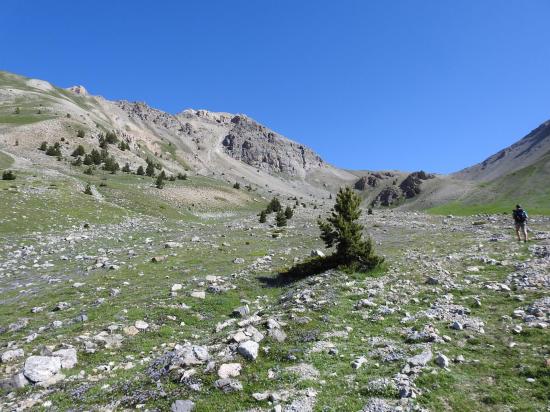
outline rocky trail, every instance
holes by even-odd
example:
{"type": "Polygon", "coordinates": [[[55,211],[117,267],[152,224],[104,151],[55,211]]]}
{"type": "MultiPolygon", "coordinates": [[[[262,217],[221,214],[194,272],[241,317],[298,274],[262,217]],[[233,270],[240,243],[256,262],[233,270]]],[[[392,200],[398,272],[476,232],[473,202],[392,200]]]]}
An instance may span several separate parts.
{"type": "Polygon", "coordinates": [[[300,207],[284,231],[258,223],[256,215],[220,216],[200,222],[179,222],[150,218],[127,219],[116,224],[83,226],[59,232],[3,237],[0,264],[2,410],[162,410],[321,411],[492,410],[542,410],[550,406],[547,391],[550,378],[549,330],[550,320],[550,218],[532,218],[532,241],[526,244],[515,242],[507,216],[447,217],[392,211],[381,212],[365,218],[367,229],[388,261],[388,268],[368,276],[331,271],[289,283],[270,282],[281,270],[306,257],[322,245],[310,210],[300,207]]]}

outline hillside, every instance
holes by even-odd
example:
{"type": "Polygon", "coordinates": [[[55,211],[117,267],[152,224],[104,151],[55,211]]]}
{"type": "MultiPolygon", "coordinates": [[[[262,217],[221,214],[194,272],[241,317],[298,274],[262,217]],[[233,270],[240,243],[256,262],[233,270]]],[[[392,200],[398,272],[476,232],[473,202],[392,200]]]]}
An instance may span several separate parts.
{"type": "Polygon", "coordinates": [[[341,185],[354,179],[353,175],[328,165],[313,151],[274,132],[245,116],[226,113],[214,113],[203,110],[187,110],[175,115],[151,108],[144,103],[114,102],[89,94],[82,85],[65,90],[40,80],[30,79],[0,71],[0,148],[20,157],[31,159],[33,164],[67,170],[67,156],[81,143],[87,152],[99,146],[99,136],[113,131],[119,140],[128,143],[128,151],[119,150],[116,145],[110,147],[110,153],[121,166],[128,163],[131,171],[145,165],[148,158],[156,162],[170,174],[187,173],[211,177],[229,184],[238,182],[262,193],[272,192],[296,196],[326,196],[329,190],[335,190],[341,185]],[[62,162],[53,162],[36,150],[42,141],[52,144],[61,141],[62,162]],[[84,138],[76,137],[79,130],[84,132],[84,138]]]}
{"type": "Polygon", "coordinates": [[[542,124],[517,142],[510,146],[501,150],[480,163],[462,170],[453,175],[458,178],[479,181],[491,181],[532,165],[550,153],[550,120],[542,124]]]}

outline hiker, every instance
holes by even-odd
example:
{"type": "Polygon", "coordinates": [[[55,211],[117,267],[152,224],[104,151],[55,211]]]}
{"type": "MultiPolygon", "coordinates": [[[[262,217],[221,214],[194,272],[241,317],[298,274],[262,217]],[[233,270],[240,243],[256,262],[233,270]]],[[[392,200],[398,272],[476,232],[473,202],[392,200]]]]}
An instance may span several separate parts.
{"type": "Polygon", "coordinates": [[[524,242],[528,242],[527,225],[527,220],[528,216],[525,210],[518,204],[513,211],[513,217],[515,224],[515,228],[518,241],[521,241],[520,230],[524,237],[524,242]]]}

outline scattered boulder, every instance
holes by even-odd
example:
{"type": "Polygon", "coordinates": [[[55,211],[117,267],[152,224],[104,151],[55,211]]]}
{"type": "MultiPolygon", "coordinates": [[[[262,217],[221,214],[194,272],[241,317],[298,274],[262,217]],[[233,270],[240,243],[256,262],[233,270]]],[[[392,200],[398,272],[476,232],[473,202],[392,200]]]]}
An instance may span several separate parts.
{"type": "Polygon", "coordinates": [[[242,367],[240,363],[229,363],[225,364],[222,364],[218,370],[218,376],[223,379],[233,377],[239,376],[241,371],[242,367]]]}
{"type": "Polygon", "coordinates": [[[248,340],[248,341],[241,342],[238,347],[238,353],[242,355],[244,357],[249,360],[254,360],[256,359],[258,355],[259,345],[258,343],[252,340],[248,340]]]}
{"type": "Polygon", "coordinates": [[[62,366],[61,357],[53,356],[29,356],[25,362],[23,374],[26,378],[35,383],[49,380],[50,379],[60,372],[62,366]]]}
{"type": "Polygon", "coordinates": [[[214,382],[215,387],[221,390],[225,393],[228,393],[240,391],[244,390],[242,384],[238,381],[234,379],[229,378],[225,378],[223,379],[219,379],[214,382]]]}
{"type": "Polygon", "coordinates": [[[193,401],[189,400],[176,400],[171,406],[171,411],[174,412],[191,412],[193,411],[195,407],[195,403],[193,401]]]}

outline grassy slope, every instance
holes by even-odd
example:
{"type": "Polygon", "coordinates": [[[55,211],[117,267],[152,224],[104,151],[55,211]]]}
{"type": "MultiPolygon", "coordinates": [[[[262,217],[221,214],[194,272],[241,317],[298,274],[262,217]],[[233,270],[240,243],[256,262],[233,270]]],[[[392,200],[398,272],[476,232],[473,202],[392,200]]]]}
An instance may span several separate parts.
{"type": "Polygon", "coordinates": [[[470,215],[480,213],[509,213],[516,203],[521,203],[530,214],[550,215],[550,153],[548,153],[534,164],[493,181],[480,184],[477,190],[462,199],[429,209],[429,213],[438,214],[470,215]]]}

